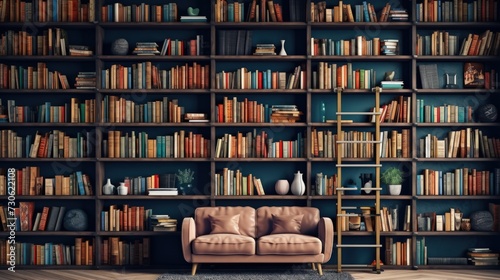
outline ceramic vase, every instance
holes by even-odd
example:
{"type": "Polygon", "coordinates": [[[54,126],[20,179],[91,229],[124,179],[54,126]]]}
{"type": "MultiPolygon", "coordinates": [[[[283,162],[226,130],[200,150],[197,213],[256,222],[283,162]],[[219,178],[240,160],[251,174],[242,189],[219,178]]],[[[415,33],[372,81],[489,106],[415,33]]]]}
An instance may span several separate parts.
{"type": "Polygon", "coordinates": [[[107,182],[103,187],[102,190],[104,195],[110,195],[114,194],[114,192],[115,186],[112,184],[110,179],[108,177],[107,182]]]}
{"type": "Polygon", "coordinates": [[[400,184],[398,185],[388,185],[390,195],[400,195],[402,187],[402,185],[400,184]]]}
{"type": "Polygon", "coordinates": [[[124,182],[121,182],[119,187],[117,189],[119,195],[127,195],[128,193],[128,189],[124,182]]]}
{"type": "Polygon", "coordinates": [[[303,174],[299,171],[296,172],[294,176],[294,179],[291,185],[291,190],[292,194],[297,195],[303,195],[305,192],[305,183],[303,180],[303,174]]]}
{"type": "Polygon", "coordinates": [[[286,56],[287,54],[285,48],[285,40],[281,40],[281,49],[279,55],[282,56],[286,56]]]}
{"type": "Polygon", "coordinates": [[[275,184],[275,190],[277,194],[281,195],[285,195],[288,193],[290,186],[288,181],[284,179],[279,179],[275,184]]]}

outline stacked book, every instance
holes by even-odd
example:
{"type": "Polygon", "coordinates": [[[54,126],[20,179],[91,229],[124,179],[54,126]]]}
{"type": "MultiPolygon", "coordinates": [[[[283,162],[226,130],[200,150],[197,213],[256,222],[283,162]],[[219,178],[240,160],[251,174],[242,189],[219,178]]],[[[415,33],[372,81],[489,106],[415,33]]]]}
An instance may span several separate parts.
{"type": "Polygon", "coordinates": [[[468,252],[467,253],[468,259],[470,264],[477,266],[492,265],[498,265],[499,263],[499,253],[496,253],[492,252],[490,248],[469,248],[468,252]]]}
{"type": "Polygon", "coordinates": [[[181,16],[180,19],[181,22],[207,22],[207,17],[205,16],[181,16]]]}
{"type": "Polygon", "coordinates": [[[404,82],[402,81],[381,81],[381,85],[382,89],[402,89],[404,85],[404,82]]]}
{"type": "Polygon", "coordinates": [[[274,105],[272,106],[271,115],[271,122],[277,122],[294,123],[300,119],[301,112],[297,109],[296,105],[274,105]]]}
{"type": "Polygon", "coordinates": [[[391,21],[408,21],[408,13],[406,10],[402,9],[392,9],[389,11],[388,20],[391,21]]]}
{"type": "Polygon", "coordinates": [[[383,39],[381,43],[381,54],[388,55],[397,55],[399,54],[399,50],[398,46],[399,40],[397,39],[383,39]]]}
{"type": "Polygon", "coordinates": [[[148,190],[148,194],[152,196],[173,196],[178,195],[178,189],[176,188],[149,188],[148,190]]]}
{"type": "Polygon", "coordinates": [[[151,218],[151,226],[154,232],[155,231],[176,231],[177,229],[177,220],[169,217],[169,215],[152,215],[151,218]]]}
{"type": "Polygon", "coordinates": [[[75,85],[76,89],[95,89],[96,87],[96,72],[79,72],[77,78],[76,76],[76,81],[75,85]]]}
{"type": "Polygon", "coordinates": [[[275,45],[273,44],[257,44],[256,47],[254,54],[255,55],[276,55],[275,49],[275,45]]]}
{"type": "Polygon", "coordinates": [[[184,116],[184,120],[188,122],[209,122],[209,120],[207,118],[207,114],[203,113],[185,113],[184,116]]]}
{"type": "Polygon", "coordinates": [[[72,56],[91,56],[93,55],[93,51],[87,46],[83,45],[69,45],[69,55],[72,56]]]}
{"type": "Polygon", "coordinates": [[[133,54],[140,55],[153,55],[160,54],[160,51],[158,51],[158,44],[154,42],[137,42],[133,52],[133,54]]]}

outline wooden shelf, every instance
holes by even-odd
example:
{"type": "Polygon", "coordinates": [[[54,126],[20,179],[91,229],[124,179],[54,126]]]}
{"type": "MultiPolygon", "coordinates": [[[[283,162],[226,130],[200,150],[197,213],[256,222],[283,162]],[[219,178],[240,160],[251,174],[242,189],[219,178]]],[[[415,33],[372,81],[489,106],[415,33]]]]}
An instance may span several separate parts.
{"type": "MultiPolygon", "coordinates": [[[[95,200],[96,196],[78,195],[57,195],[59,196],[53,195],[17,195],[15,196],[16,200],[95,200]]],[[[0,200],[8,201],[8,196],[2,195],[1,197],[0,195],[0,200]]]]}
{"type": "Polygon", "coordinates": [[[413,233],[417,236],[500,236],[500,232],[487,232],[467,231],[444,231],[438,232],[434,231],[430,231],[424,232],[426,231],[422,231],[413,233]]]}
{"type": "MultiPolygon", "coordinates": [[[[95,236],[94,231],[82,231],[78,232],[60,231],[16,231],[16,236],[27,236],[31,237],[36,236],[50,237],[55,236],[66,236],[75,237],[84,236],[84,237],[95,236]]],[[[3,237],[9,236],[9,232],[0,232],[0,236],[5,236],[3,237]]]]}

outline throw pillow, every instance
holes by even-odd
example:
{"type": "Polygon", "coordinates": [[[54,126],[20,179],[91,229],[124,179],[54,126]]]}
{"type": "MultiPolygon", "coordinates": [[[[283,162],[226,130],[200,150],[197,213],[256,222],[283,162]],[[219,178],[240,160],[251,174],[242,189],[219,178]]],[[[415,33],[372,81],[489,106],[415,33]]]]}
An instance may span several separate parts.
{"type": "Polygon", "coordinates": [[[304,215],[303,214],[299,215],[288,215],[284,216],[280,215],[276,215],[272,214],[273,222],[273,229],[271,233],[271,234],[290,233],[296,234],[300,234],[301,227],[301,223],[304,215]]]}
{"type": "Polygon", "coordinates": [[[236,215],[225,215],[215,216],[209,215],[209,217],[211,224],[211,234],[225,233],[230,234],[235,234],[239,235],[240,234],[239,229],[239,219],[240,215],[238,214],[236,215]]]}

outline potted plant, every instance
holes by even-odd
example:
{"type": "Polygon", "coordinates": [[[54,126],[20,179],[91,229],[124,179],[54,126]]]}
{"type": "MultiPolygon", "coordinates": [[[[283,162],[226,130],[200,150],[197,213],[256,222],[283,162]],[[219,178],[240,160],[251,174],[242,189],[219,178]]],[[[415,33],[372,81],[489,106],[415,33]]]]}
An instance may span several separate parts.
{"type": "Polygon", "coordinates": [[[382,183],[387,184],[389,187],[389,193],[392,195],[399,195],[401,191],[401,185],[403,181],[403,171],[395,167],[391,167],[383,171],[381,178],[382,183]]]}
{"type": "Polygon", "coordinates": [[[185,170],[178,169],[176,176],[179,183],[179,189],[181,193],[181,194],[185,194],[193,188],[192,183],[194,179],[194,173],[195,172],[190,169],[183,169],[185,170]]]}

